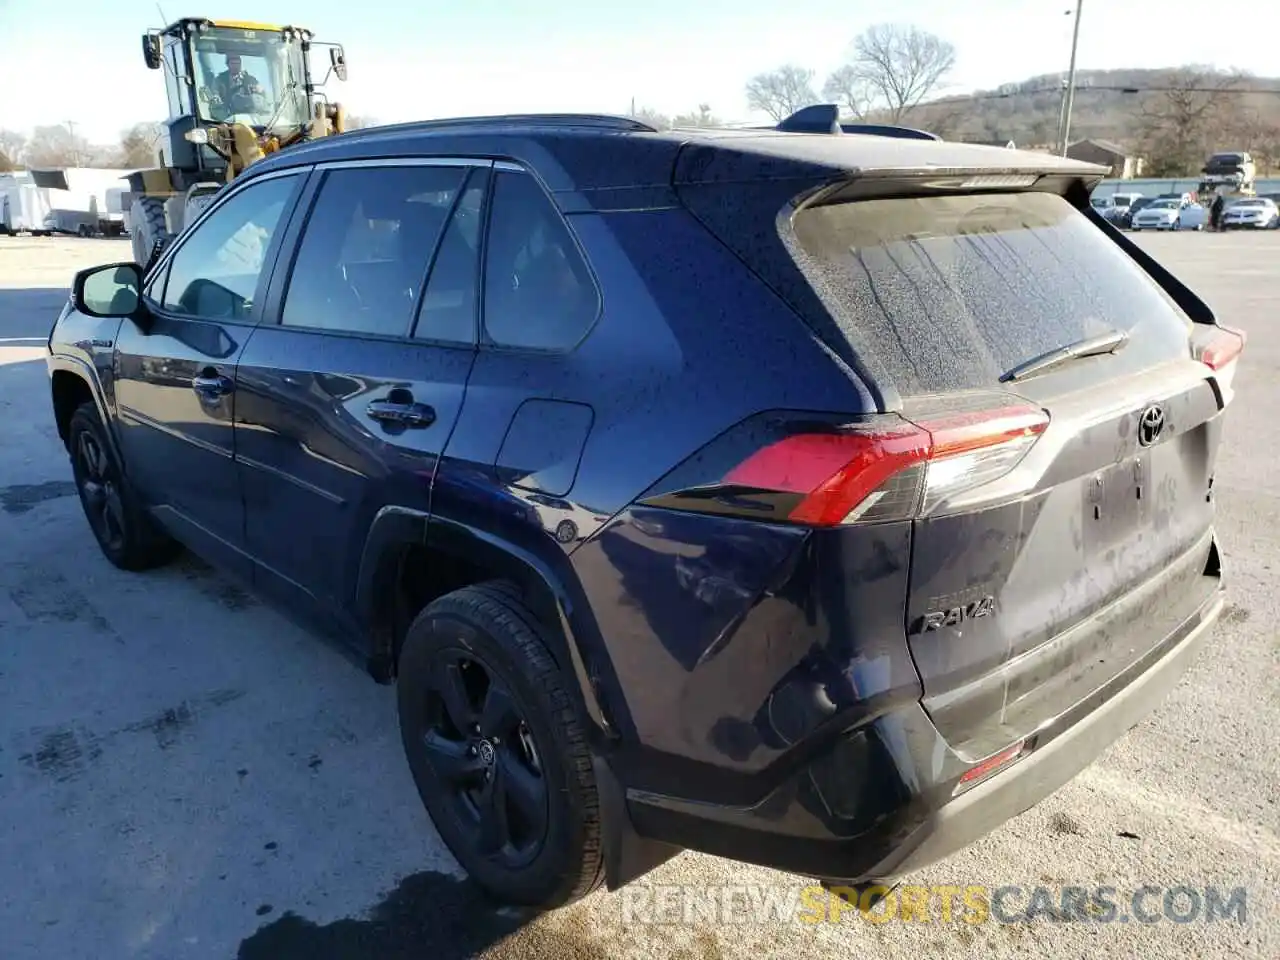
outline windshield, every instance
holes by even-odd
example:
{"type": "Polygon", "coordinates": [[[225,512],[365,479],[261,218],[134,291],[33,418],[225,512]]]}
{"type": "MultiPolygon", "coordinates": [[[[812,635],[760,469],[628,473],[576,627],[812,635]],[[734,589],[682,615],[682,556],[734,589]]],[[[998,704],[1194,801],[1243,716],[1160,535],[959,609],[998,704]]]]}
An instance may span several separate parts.
{"type": "Polygon", "coordinates": [[[1159,200],[1149,205],[1148,209],[1176,209],[1179,205],[1179,201],[1171,200],[1159,200]]]}
{"type": "Polygon", "coordinates": [[[204,120],[218,122],[233,120],[257,127],[274,129],[299,126],[309,121],[301,45],[300,40],[272,31],[220,28],[210,28],[194,38],[192,51],[200,117],[204,120]]]}
{"type": "Polygon", "coordinates": [[[1108,207],[1111,203],[1111,198],[1092,198],[1091,201],[1092,205],[1096,208],[1103,208],[1108,207]]]}

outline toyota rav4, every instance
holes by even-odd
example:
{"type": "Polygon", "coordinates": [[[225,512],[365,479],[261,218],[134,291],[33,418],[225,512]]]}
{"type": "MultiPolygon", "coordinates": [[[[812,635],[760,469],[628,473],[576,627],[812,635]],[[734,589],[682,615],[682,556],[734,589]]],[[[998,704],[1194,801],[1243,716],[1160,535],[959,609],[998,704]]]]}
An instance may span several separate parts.
{"type": "Polygon", "coordinates": [[[1214,465],[1242,339],[1173,276],[1090,208],[1089,194],[1106,169],[1044,154],[945,143],[919,131],[794,124],[771,130],[658,132],[634,121],[588,116],[515,116],[419,123],[362,131],[281,151],[246,170],[149,266],[117,264],[82,271],[49,340],[52,406],[89,524],[107,560],[134,571],[165,562],[182,544],[350,644],[378,680],[396,683],[402,742],[418,790],[444,841],[477,882],[503,899],[548,906],[626,883],[686,847],[855,886],[888,883],[973,841],[1063,784],[1158,704],[1205,641],[1224,601],[1214,521],[1214,465]]]}

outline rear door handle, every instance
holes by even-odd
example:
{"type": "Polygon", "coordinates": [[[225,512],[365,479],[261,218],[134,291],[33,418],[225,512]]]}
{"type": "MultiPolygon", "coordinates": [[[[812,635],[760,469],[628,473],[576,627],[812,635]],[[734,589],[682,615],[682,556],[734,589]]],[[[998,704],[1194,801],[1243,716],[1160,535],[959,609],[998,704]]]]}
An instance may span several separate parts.
{"type": "Polygon", "coordinates": [[[409,428],[424,428],[430,426],[436,420],[436,414],[433,408],[426,404],[415,402],[396,402],[388,400],[374,400],[367,406],[366,415],[370,418],[385,424],[409,428]]]}
{"type": "Polygon", "coordinates": [[[191,382],[192,387],[197,393],[207,397],[214,398],[224,396],[234,391],[234,381],[225,376],[210,373],[193,378],[191,382]]]}

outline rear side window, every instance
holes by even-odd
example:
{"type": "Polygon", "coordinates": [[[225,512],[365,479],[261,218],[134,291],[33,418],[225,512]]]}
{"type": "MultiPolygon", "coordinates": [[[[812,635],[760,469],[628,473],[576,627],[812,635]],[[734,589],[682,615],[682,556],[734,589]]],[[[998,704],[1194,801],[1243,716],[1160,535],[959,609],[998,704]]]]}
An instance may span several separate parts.
{"type": "Polygon", "coordinates": [[[409,333],[415,307],[430,261],[468,169],[462,167],[438,166],[341,168],[327,173],[305,227],[286,293],[282,316],[282,325],[401,337],[409,333]]]}
{"type": "Polygon", "coordinates": [[[598,311],[598,296],[594,282],[565,223],[552,202],[533,177],[522,173],[503,171],[495,176],[485,270],[484,321],[487,338],[496,345],[556,351],[573,347],[593,324],[598,311]]]}
{"type": "Polygon", "coordinates": [[[475,170],[455,207],[437,251],[420,305],[414,332],[415,338],[467,344],[474,343],[484,199],[488,170],[475,170]]]}
{"type": "Polygon", "coordinates": [[[824,339],[839,334],[845,344],[828,343],[840,354],[844,346],[883,370],[902,394],[910,395],[989,386],[1011,368],[1059,347],[1117,329],[1130,333],[1129,356],[1150,358],[1185,355],[1190,324],[1149,277],[1066,200],[1050,193],[1026,193],[873,200],[802,209],[794,218],[796,260],[836,322],[824,332],[824,339]]]}

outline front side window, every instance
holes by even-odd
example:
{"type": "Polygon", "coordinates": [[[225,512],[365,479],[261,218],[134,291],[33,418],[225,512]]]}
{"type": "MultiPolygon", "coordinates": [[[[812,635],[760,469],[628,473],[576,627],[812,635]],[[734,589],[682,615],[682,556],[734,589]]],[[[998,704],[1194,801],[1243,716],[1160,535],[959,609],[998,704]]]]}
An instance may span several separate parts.
{"type": "Polygon", "coordinates": [[[534,178],[524,173],[501,171],[495,177],[485,270],[484,321],[487,338],[496,345],[545,350],[570,349],[583,337],[594,321],[600,307],[595,283],[567,227],[552,202],[534,178]]]}
{"type": "Polygon", "coordinates": [[[308,219],[291,274],[281,321],[283,325],[399,337],[409,334],[414,310],[428,267],[468,168],[448,166],[371,167],[332,170],[327,174],[308,219]]]}
{"type": "Polygon", "coordinates": [[[248,322],[268,250],[296,187],[297,176],[286,176],[259,181],[243,189],[213,211],[195,227],[171,259],[162,307],[174,313],[221,320],[248,322]]]}

